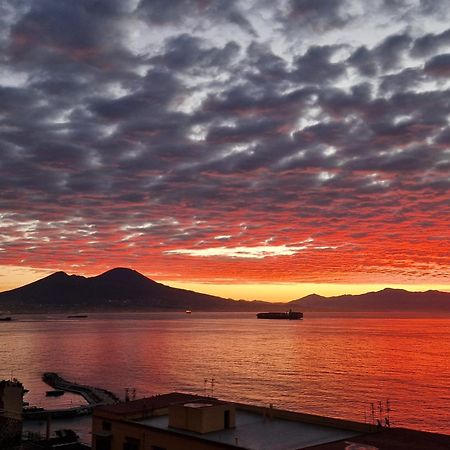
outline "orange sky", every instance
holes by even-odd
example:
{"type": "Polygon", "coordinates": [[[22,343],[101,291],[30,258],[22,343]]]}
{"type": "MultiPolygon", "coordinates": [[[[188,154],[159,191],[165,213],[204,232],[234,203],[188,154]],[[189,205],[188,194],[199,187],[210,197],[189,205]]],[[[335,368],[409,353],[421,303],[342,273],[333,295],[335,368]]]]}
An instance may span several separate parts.
{"type": "Polygon", "coordinates": [[[236,298],[292,299],[314,292],[329,295],[400,286],[411,290],[450,289],[450,216],[449,203],[450,93],[449,22],[439,2],[355,2],[349,10],[337,2],[296,1],[274,2],[224,2],[220,9],[212,2],[169,2],[162,10],[160,2],[112,2],[107,8],[90,1],[15,1],[0,19],[3,28],[0,80],[0,290],[15,287],[55,271],[92,276],[115,267],[130,267],[157,281],[236,298]]]}

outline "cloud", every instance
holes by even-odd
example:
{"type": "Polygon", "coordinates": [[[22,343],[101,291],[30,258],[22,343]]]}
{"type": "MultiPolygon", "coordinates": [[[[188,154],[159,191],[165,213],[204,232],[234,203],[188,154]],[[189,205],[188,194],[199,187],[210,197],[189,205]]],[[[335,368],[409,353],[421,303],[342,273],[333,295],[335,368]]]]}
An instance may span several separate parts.
{"type": "Polygon", "coordinates": [[[416,277],[418,263],[426,279],[438,279],[448,272],[448,257],[437,239],[448,236],[448,125],[450,92],[448,88],[448,26],[431,4],[407,2],[363,4],[349,1],[218,2],[214,1],[88,1],[8,1],[1,4],[0,57],[0,250],[4,264],[51,268],[58,264],[96,273],[108,265],[133,265],[139,270],[155,271],[167,279],[189,277],[194,270],[196,279],[216,279],[221,274],[240,280],[365,280],[371,276],[416,277]]]}
{"type": "Polygon", "coordinates": [[[233,41],[227,43],[222,49],[216,48],[207,48],[205,41],[185,33],[169,39],[163,51],[162,55],[152,58],[150,61],[156,64],[162,64],[171,69],[178,70],[189,69],[193,67],[198,68],[202,70],[214,68],[221,68],[229,65],[236,56],[239,51],[239,45],[233,41]]]}
{"type": "Polygon", "coordinates": [[[429,74],[436,77],[448,77],[450,74],[450,54],[443,54],[435,56],[431,59],[425,64],[424,69],[425,73],[429,74]]]}
{"type": "Polygon", "coordinates": [[[337,27],[338,28],[344,26],[353,18],[349,11],[348,4],[345,0],[289,0],[289,16],[290,20],[300,21],[311,26],[319,31],[322,31],[337,27]]]}
{"type": "Polygon", "coordinates": [[[427,56],[431,54],[435,53],[439,51],[450,44],[450,28],[440,33],[436,34],[432,33],[429,33],[416,39],[413,46],[411,50],[411,54],[415,57],[427,56]]]}
{"type": "Polygon", "coordinates": [[[380,89],[384,92],[389,93],[400,93],[409,91],[413,91],[422,85],[426,81],[422,70],[417,69],[413,68],[408,68],[401,71],[391,75],[386,75],[382,77],[380,85],[380,89]]]}
{"type": "Polygon", "coordinates": [[[424,14],[429,15],[434,15],[442,17],[446,17],[448,13],[448,3],[444,0],[420,0],[419,7],[420,11],[424,14]]]}
{"type": "Polygon", "coordinates": [[[173,0],[169,9],[165,0],[141,0],[138,7],[138,12],[144,20],[148,20],[152,24],[160,26],[169,25],[176,25],[191,17],[200,18],[205,17],[214,22],[218,21],[235,25],[249,34],[253,36],[257,36],[257,34],[248,18],[246,18],[240,10],[240,4],[235,0],[230,0],[225,3],[217,0],[173,0]]]}
{"type": "Polygon", "coordinates": [[[413,39],[407,34],[396,34],[388,37],[374,49],[375,57],[384,71],[398,67],[402,62],[402,57],[410,47],[413,39]]]}
{"type": "MultiPolygon", "coordinates": [[[[177,249],[166,251],[167,254],[186,255],[197,257],[217,257],[238,258],[261,259],[269,257],[284,256],[291,256],[308,248],[311,247],[307,242],[306,245],[277,245],[279,246],[271,245],[255,246],[251,247],[247,246],[231,247],[219,247],[196,249],[177,249]]],[[[312,247],[319,250],[330,249],[334,247],[312,247]]]]}
{"type": "Polygon", "coordinates": [[[315,83],[320,84],[335,81],[345,74],[346,66],[342,63],[334,63],[329,60],[339,48],[339,46],[311,46],[304,55],[296,59],[295,64],[296,68],[291,75],[295,81],[305,83],[315,83]]]}
{"type": "Polygon", "coordinates": [[[407,54],[412,44],[413,40],[407,33],[401,33],[388,36],[380,43],[372,49],[369,49],[365,46],[361,46],[354,51],[346,61],[351,65],[355,67],[361,74],[368,77],[372,77],[381,72],[391,71],[401,67],[403,63],[403,59],[407,54]]]}

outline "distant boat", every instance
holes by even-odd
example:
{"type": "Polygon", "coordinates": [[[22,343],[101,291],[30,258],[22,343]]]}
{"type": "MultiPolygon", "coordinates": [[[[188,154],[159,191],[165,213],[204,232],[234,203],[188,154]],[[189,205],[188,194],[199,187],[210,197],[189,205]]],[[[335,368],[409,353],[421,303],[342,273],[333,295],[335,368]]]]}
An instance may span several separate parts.
{"type": "Polygon", "coordinates": [[[89,315],[80,314],[78,315],[68,315],[67,318],[87,318],[88,316],[89,315]]]}
{"type": "Polygon", "coordinates": [[[12,319],[12,317],[8,316],[6,317],[0,317],[0,321],[11,321],[12,319]]]}
{"type": "Polygon", "coordinates": [[[58,397],[64,395],[64,391],[62,390],[49,390],[51,391],[46,391],[46,396],[49,397],[58,397]]]}
{"type": "Polygon", "coordinates": [[[190,310],[186,310],[185,312],[186,314],[190,314],[193,312],[190,310]]]}
{"type": "Polygon", "coordinates": [[[299,320],[303,318],[303,313],[301,312],[297,312],[290,310],[287,312],[273,312],[257,313],[257,318],[260,319],[274,319],[295,320],[299,320]]]}

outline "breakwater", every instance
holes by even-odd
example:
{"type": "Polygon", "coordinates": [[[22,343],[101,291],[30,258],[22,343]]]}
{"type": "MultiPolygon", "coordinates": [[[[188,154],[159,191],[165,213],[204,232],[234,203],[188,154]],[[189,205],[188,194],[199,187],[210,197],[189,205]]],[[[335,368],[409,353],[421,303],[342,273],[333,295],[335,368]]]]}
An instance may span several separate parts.
{"type": "Polygon", "coordinates": [[[91,413],[93,407],[103,405],[118,403],[119,399],[115,394],[102,388],[79,384],[71,381],[66,380],[53,372],[47,372],[42,375],[42,380],[52,388],[80,395],[87,401],[88,405],[69,408],[53,409],[52,410],[33,407],[28,408],[23,411],[23,416],[28,419],[44,419],[49,417],[56,418],[72,417],[91,413]]]}
{"type": "Polygon", "coordinates": [[[42,380],[50,386],[56,389],[74,393],[83,396],[90,406],[118,403],[119,399],[114,393],[101,388],[84,385],[65,380],[56,373],[52,372],[47,372],[43,374],[42,380]]]}

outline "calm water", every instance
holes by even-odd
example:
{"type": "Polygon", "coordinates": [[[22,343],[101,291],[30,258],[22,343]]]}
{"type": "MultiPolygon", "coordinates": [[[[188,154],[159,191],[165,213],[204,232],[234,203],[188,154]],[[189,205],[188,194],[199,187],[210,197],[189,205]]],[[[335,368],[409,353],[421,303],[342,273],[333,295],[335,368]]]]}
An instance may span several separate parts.
{"type": "MultiPolygon", "coordinates": [[[[378,418],[378,401],[391,400],[391,424],[450,434],[450,317],[385,317],[378,315],[342,315],[305,314],[304,321],[256,321],[254,314],[162,313],[157,314],[91,315],[86,319],[73,320],[60,316],[31,316],[0,324],[0,379],[16,377],[30,390],[25,399],[33,405],[52,407],[83,403],[78,396],[67,394],[60,398],[46,398],[44,392],[50,388],[41,382],[42,372],[55,371],[68,379],[109,389],[123,397],[125,388],[136,388],[136,398],[176,390],[204,394],[205,378],[214,380],[214,395],[226,399],[267,405],[272,402],[276,407],[363,421],[370,420],[370,403],[375,403],[375,414],[378,418]]],[[[205,388],[210,392],[212,383],[208,381],[205,388]]],[[[89,427],[89,419],[85,419],[83,427],[89,427]]]]}

